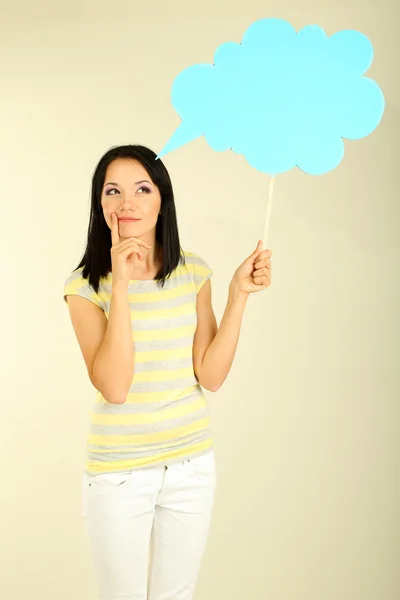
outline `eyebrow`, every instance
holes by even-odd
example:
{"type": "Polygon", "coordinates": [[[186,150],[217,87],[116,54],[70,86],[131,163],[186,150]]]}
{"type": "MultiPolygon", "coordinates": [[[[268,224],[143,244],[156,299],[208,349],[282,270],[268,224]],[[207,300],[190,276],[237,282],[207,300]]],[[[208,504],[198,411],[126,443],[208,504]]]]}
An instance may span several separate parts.
{"type": "MultiPolygon", "coordinates": [[[[139,183],[143,183],[145,182],[150,184],[151,186],[151,183],[147,180],[139,180],[141,181],[137,181],[136,180],[135,185],[141,184],[139,183]]],[[[104,185],[116,185],[118,186],[119,184],[115,182],[108,182],[104,185]]]]}

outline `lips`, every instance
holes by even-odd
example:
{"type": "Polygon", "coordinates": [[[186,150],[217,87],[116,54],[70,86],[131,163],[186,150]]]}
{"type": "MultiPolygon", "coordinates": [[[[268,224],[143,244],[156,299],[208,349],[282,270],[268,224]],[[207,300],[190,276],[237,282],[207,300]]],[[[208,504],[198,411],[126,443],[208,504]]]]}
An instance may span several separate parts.
{"type": "Polygon", "coordinates": [[[141,219],[119,219],[119,221],[126,222],[135,222],[141,219]]]}

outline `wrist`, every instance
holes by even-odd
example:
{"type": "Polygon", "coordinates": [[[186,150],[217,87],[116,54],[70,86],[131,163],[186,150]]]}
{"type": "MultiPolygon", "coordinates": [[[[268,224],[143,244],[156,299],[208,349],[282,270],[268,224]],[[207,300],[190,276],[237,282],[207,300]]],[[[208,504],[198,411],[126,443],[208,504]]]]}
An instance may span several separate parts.
{"type": "Polygon", "coordinates": [[[122,282],[113,282],[112,285],[111,293],[112,295],[123,296],[127,296],[128,287],[126,283],[122,282]]]}
{"type": "Polygon", "coordinates": [[[249,293],[238,288],[232,281],[229,287],[229,299],[236,302],[237,301],[245,303],[246,302],[249,295],[249,293]]]}

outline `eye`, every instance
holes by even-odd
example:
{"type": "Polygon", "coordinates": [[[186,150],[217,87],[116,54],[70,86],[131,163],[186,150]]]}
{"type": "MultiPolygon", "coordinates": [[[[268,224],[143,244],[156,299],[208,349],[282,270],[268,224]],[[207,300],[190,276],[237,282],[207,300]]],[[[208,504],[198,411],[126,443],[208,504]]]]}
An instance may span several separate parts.
{"type": "MultiPolygon", "coordinates": [[[[151,189],[146,186],[142,186],[138,189],[138,193],[140,190],[144,190],[145,193],[151,193],[151,189]]],[[[114,195],[116,194],[111,194],[112,191],[119,191],[115,188],[110,188],[106,190],[105,194],[106,196],[110,195],[114,195]]]]}

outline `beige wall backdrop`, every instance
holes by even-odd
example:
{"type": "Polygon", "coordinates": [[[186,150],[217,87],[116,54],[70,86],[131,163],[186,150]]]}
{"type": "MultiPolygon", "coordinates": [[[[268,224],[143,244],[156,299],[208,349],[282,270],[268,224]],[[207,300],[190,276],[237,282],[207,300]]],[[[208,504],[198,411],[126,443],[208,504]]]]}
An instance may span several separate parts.
{"type": "MultiPolygon", "coordinates": [[[[400,596],[400,481],[399,268],[400,252],[398,179],[399,137],[398,29],[400,22],[397,0],[235,2],[206,0],[201,3],[82,0],[7,3],[3,0],[0,8],[1,88],[0,92],[2,332],[0,449],[1,475],[0,597],[9,600],[95,600],[96,592],[81,514],[81,487],[89,413],[96,392],[89,380],[62,295],[64,280],[81,259],[88,225],[90,178],[100,156],[113,145],[139,142],[159,152],[180,121],[169,100],[174,76],[193,63],[212,62],[216,47],[226,41],[239,41],[251,22],[266,17],[286,18],[298,29],[314,22],[330,35],[341,29],[359,29],[371,39],[376,55],[368,75],[377,81],[386,95],[386,110],[380,125],[367,139],[345,142],[345,158],[333,172],[316,178],[295,170],[277,177],[268,247],[273,251],[273,286],[249,298],[233,368],[218,393],[205,392],[211,408],[220,481],[212,527],[195,600],[398,600],[400,596]]],[[[174,185],[182,248],[199,254],[213,267],[213,306],[219,323],[226,305],[229,283],[236,268],[254,249],[262,236],[269,180],[232,152],[216,153],[201,138],[164,157],[174,185]]]]}

